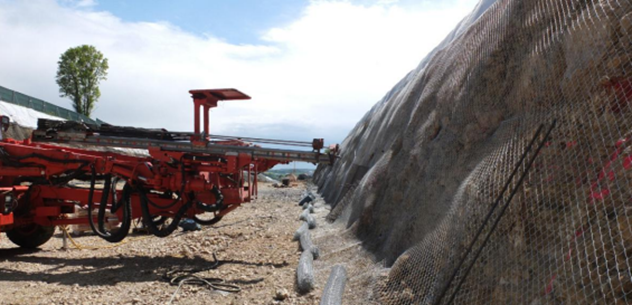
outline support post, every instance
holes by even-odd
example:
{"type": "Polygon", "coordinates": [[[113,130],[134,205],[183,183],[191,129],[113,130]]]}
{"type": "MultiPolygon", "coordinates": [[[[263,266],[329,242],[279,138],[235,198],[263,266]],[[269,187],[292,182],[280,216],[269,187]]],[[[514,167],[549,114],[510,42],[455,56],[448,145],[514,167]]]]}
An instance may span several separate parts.
{"type": "Polygon", "coordinates": [[[206,104],[203,105],[204,113],[204,129],[205,139],[202,140],[207,140],[207,138],[210,134],[210,118],[209,120],[210,114],[210,106],[206,104]]]}
{"type": "Polygon", "coordinates": [[[194,99],[194,132],[197,136],[200,132],[200,104],[196,101],[194,99]]]}
{"type": "Polygon", "coordinates": [[[63,241],[62,248],[64,250],[68,250],[67,237],[67,228],[62,230],[62,243],[63,241]]]}

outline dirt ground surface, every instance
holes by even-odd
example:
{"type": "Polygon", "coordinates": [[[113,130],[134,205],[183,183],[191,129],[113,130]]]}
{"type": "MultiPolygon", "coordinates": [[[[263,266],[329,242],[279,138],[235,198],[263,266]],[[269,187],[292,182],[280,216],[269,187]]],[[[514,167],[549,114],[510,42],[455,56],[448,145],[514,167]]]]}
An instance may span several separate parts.
{"type": "MultiPolygon", "coordinates": [[[[311,293],[300,295],[296,291],[295,272],[300,255],[298,243],[292,240],[293,233],[302,223],[297,219],[302,210],[297,204],[307,187],[315,191],[314,186],[301,184],[297,187],[281,189],[272,188],[269,184],[260,184],[259,200],[245,204],[223,218],[219,223],[195,232],[178,231],[165,238],[132,234],[127,238],[125,243],[115,247],[95,236],[87,235],[74,238],[80,245],[104,247],[96,250],[77,249],[69,242],[69,250],[62,250],[62,232],[58,229],[54,237],[39,250],[27,251],[16,247],[2,234],[0,238],[0,289],[3,294],[0,304],[168,304],[177,288],[164,280],[165,273],[171,270],[195,270],[212,268],[214,252],[220,264],[214,269],[196,273],[200,277],[222,278],[228,283],[241,287],[241,292],[228,293],[201,286],[186,285],[181,288],[172,300],[172,304],[318,304],[329,266],[322,267],[322,272],[317,272],[316,287],[311,293]]],[[[319,198],[316,210],[322,224],[328,208],[319,198]]],[[[318,236],[317,230],[328,230],[325,225],[313,231],[318,236]]]]}

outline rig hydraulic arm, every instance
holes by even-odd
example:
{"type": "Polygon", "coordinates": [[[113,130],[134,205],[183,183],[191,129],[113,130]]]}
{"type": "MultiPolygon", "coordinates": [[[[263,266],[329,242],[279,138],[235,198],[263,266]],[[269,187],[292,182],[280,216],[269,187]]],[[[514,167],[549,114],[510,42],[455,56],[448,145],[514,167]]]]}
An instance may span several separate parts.
{"type": "Polygon", "coordinates": [[[154,235],[164,237],[173,232],[182,218],[190,218],[203,225],[212,225],[243,203],[251,201],[257,195],[257,174],[267,170],[278,164],[300,161],[331,165],[337,157],[339,147],[335,144],[324,151],[324,139],[318,139],[308,142],[212,135],[209,128],[209,110],[224,100],[250,99],[246,95],[235,89],[215,89],[211,90],[191,90],[194,104],[194,132],[170,132],[163,129],[146,129],[105,125],[99,126],[67,121],[40,120],[30,139],[23,141],[4,139],[0,144],[0,198],[5,203],[0,208],[0,231],[5,231],[10,239],[19,246],[32,248],[43,244],[52,236],[55,226],[87,223],[97,235],[110,242],[119,242],[127,236],[133,219],[142,218],[144,226],[154,235]],[[309,147],[309,150],[263,148],[253,143],[303,147],[309,147]],[[78,208],[87,209],[87,217],[69,217],[78,208]],[[107,224],[113,222],[119,223],[113,228],[108,228],[107,224]],[[204,121],[200,123],[200,110],[204,121]]]}

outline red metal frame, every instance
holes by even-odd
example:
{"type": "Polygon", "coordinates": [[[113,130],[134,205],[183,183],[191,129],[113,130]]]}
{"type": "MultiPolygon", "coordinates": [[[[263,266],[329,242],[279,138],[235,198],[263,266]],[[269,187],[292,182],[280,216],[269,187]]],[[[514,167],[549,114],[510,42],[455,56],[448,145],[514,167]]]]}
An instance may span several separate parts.
{"type": "MultiPolygon", "coordinates": [[[[45,226],[88,223],[88,218],[68,218],[69,214],[75,212],[75,206],[88,206],[89,189],[70,186],[66,183],[53,183],[68,173],[107,175],[115,176],[136,187],[157,192],[179,192],[180,201],[167,209],[150,208],[151,215],[172,215],[189,201],[194,199],[207,205],[215,204],[218,189],[223,198],[223,208],[215,213],[220,217],[230,212],[245,202],[250,202],[257,194],[257,174],[267,170],[280,163],[288,163],[288,160],[268,159],[242,152],[234,152],[228,147],[252,146],[240,140],[212,141],[227,146],[227,152],[222,154],[196,153],[173,151],[148,146],[149,157],[137,157],[117,153],[65,147],[33,142],[29,139],[24,141],[6,139],[0,143],[0,152],[11,160],[0,159],[0,191],[12,192],[20,205],[28,206],[28,213],[0,215],[0,231],[34,223],[45,226]],[[23,185],[25,180],[49,181],[46,183],[34,183],[23,185]],[[29,196],[21,196],[28,191],[29,196]]],[[[219,100],[251,99],[236,89],[216,89],[212,90],[191,90],[194,104],[194,132],[190,142],[196,145],[209,145],[209,109],[217,106],[219,100]],[[200,123],[200,107],[204,112],[204,125],[202,134],[200,123]]],[[[131,194],[132,218],[141,218],[141,197],[137,194],[131,194]]],[[[146,196],[155,203],[165,205],[174,200],[162,198],[157,194],[149,192],[146,196]]],[[[185,216],[189,217],[206,212],[193,204],[186,212],[185,216]]],[[[97,189],[93,191],[93,207],[99,207],[103,193],[97,189]]],[[[313,144],[315,152],[323,147],[322,139],[318,139],[313,144]]],[[[123,211],[119,210],[115,213],[121,220],[123,211]]],[[[116,190],[117,195],[121,197],[122,191],[116,190]]]]}
{"type": "Polygon", "coordinates": [[[13,223],[13,214],[11,213],[7,215],[0,214],[0,227],[2,226],[6,226],[14,224],[13,223]]]}
{"type": "Polygon", "coordinates": [[[250,99],[250,97],[235,89],[206,89],[202,90],[191,90],[188,92],[192,94],[194,105],[194,131],[195,135],[192,139],[193,142],[200,141],[205,141],[210,133],[210,109],[218,106],[218,101],[225,100],[241,100],[250,99]],[[203,125],[204,131],[204,138],[200,137],[201,128],[200,125],[200,107],[203,108],[204,121],[203,125]]]}

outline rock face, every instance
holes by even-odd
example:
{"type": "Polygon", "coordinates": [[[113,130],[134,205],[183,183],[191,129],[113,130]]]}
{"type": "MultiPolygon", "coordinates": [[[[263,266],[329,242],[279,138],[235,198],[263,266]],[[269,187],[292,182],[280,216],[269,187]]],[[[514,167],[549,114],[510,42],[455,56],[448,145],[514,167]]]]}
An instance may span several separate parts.
{"type": "MultiPolygon", "coordinates": [[[[503,204],[514,187],[517,193],[460,290],[455,289],[464,269],[459,267],[457,280],[449,285],[444,303],[454,293],[458,303],[516,303],[547,302],[584,303],[624,301],[632,291],[628,254],[632,254],[632,224],[630,183],[632,179],[632,112],[629,104],[632,99],[632,4],[626,0],[581,1],[555,0],[512,1],[482,1],[448,38],[377,103],[354,128],[342,144],[342,156],[333,167],[319,167],[314,177],[324,197],[333,207],[330,219],[353,226],[366,247],[391,268],[388,278],[377,283],[375,297],[384,304],[436,303],[451,276],[497,197],[503,204]],[[501,195],[503,187],[539,126],[548,128],[554,120],[558,123],[549,138],[537,137],[545,145],[521,185],[516,177],[509,181],[509,189],[501,195]]],[[[483,237],[491,229],[488,225],[483,228],[483,237]]],[[[481,241],[474,243],[474,250],[481,248],[481,241]]],[[[527,170],[523,163],[517,173],[527,170]]]]}

